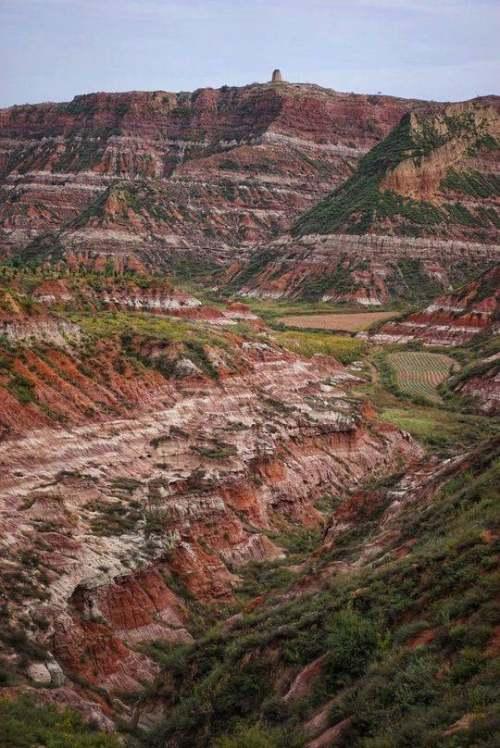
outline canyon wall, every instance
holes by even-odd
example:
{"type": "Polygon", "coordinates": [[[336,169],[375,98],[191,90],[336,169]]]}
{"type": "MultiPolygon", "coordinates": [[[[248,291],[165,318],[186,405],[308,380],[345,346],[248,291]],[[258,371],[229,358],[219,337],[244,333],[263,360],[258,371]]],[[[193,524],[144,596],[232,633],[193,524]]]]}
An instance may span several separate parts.
{"type": "MultiPolygon", "coordinates": [[[[159,318],[122,318],[114,313],[90,315],[85,326],[75,315],[54,343],[54,328],[62,319],[32,307],[7,311],[4,297],[4,324],[18,322],[7,345],[3,345],[0,372],[0,542],[2,549],[0,647],[2,658],[21,684],[33,684],[55,701],[70,703],[107,726],[111,717],[133,718],[123,694],[135,693],[154,680],[159,668],[146,649],[158,640],[170,643],[190,642],[200,609],[205,616],[232,604],[241,566],[251,561],[281,559],[287,554],[278,537],[287,527],[321,527],[326,519],[316,504],[326,493],[342,492],[374,475],[381,476],[420,455],[420,450],[408,435],[390,425],[377,422],[368,405],[346,391],[357,380],[332,358],[317,356],[307,361],[282,349],[262,335],[246,337],[195,323],[159,318]]],[[[45,281],[33,294],[39,299],[68,297],[68,284],[45,281]]],[[[247,313],[239,306],[228,313],[247,313]]]]}
{"type": "Polygon", "coordinates": [[[370,235],[359,236],[336,234],[323,235],[311,235],[295,238],[285,236],[252,252],[241,252],[221,277],[221,286],[246,296],[278,299],[283,298],[354,303],[366,306],[379,306],[398,299],[416,302],[430,298],[454,285],[460,284],[497,262],[500,255],[500,246],[471,242],[370,235]]]}
{"type": "Polygon", "coordinates": [[[405,112],[418,106],[419,102],[388,97],[338,93],[315,85],[282,83],[278,86],[253,84],[242,88],[201,89],[192,93],[134,92],[119,94],[98,93],[75,97],[71,103],[16,106],[0,112],[0,249],[4,255],[15,253],[45,232],[58,232],[69,223],[70,230],[63,243],[86,251],[123,256],[153,254],[156,261],[176,247],[182,251],[196,248],[217,253],[240,244],[268,239],[288,227],[293,219],[350,174],[361,155],[387,134],[405,112]],[[118,180],[126,190],[105,198],[104,218],[91,206],[118,180]],[[136,200],[137,188],[146,192],[146,200],[136,200]]]}

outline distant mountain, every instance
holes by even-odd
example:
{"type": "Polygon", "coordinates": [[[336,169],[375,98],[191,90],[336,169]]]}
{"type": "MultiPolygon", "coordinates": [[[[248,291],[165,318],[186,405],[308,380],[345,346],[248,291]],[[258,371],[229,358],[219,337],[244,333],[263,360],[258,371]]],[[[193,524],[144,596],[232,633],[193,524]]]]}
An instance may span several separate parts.
{"type": "Polygon", "coordinates": [[[63,246],[77,246],[83,252],[111,254],[115,257],[144,256],[158,265],[176,249],[182,252],[200,248],[214,254],[275,237],[322,197],[350,176],[360,158],[389,132],[405,113],[423,105],[420,101],[342,93],[312,85],[281,82],[179,93],[161,92],[98,93],[75,97],[73,102],[18,106],[0,110],[0,257],[15,254],[42,234],[69,229],[63,236],[63,246]],[[108,220],[96,235],[94,221],[87,220],[117,181],[126,192],[148,192],[148,203],[128,201],[129,214],[121,210],[119,221],[108,220]]]}

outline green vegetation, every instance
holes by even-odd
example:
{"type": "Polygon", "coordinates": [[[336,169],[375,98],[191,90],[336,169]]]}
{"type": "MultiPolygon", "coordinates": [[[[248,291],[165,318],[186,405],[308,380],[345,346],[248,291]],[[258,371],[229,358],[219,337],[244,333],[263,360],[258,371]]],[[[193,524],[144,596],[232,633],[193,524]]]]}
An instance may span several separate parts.
{"type": "Polygon", "coordinates": [[[36,394],[33,386],[31,382],[23,376],[19,374],[14,374],[10,379],[7,385],[9,390],[19,402],[25,405],[36,401],[36,394]]]}
{"type": "Polygon", "coordinates": [[[365,353],[367,346],[365,342],[356,338],[335,335],[331,333],[325,333],[309,331],[288,331],[273,334],[274,339],[281,345],[303,356],[310,357],[317,354],[333,356],[345,365],[359,359],[365,353]]]}
{"type": "Polygon", "coordinates": [[[344,258],[340,257],[334,271],[330,273],[323,273],[320,275],[308,275],[302,284],[301,289],[301,296],[306,301],[320,300],[327,290],[333,289],[339,294],[347,294],[354,293],[359,286],[354,280],[352,276],[352,272],[356,267],[345,268],[344,258]]]}
{"type": "Polygon", "coordinates": [[[326,313],[333,313],[337,312],[342,313],[354,312],[359,313],[359,309],[356,305],[340,304],[334,304],[330,302],[318,302],[293,301],[288,299],[280,300],[273,300],[250,298],[240,299],[249,306],[253,311],[264,319],[268,325],[281,329],[280,317],[291,315],[310,315],[326,313]]]}
{"type": "MultiPolygon", "coordinates": [[[[496,490],[500,476],[499,445],[493,441],[469,457],[466,472],[459,466],[451,471],[432,502],[415,496],[403,507],[394,538],[387,537],[368,564],[339,575],[331,574],[321,590],[281,599],[274,597],[270,603],[243,615],[231,628],[214,629],[193,645],[179,648],[166,664],[157,689],[173,705],[162,724],[141,739],[147,748],[159,748],[174,739],[179,748],[212,744],[222,746],[303,746],[307,741],[301,729],[319,707],[332,701],[329,724],[351,719],[348,744],[354,748],[374,748],[378,746],[420,748],[492,747],[499,727],[498,660],[488,654],[500,619],[500,609],[494,595],[500,584],[497,569],[499,511],[496,490]],[[304,698],[285,703],[276,692],[287,692],[282,682],[286,672],[289,681],[306,665],[324,654],[321,676],[312,680],[304,698]],[[466,714],[472,715],[470,727],[454,735],[447,731],[466,714]],[[402,544],[409,543],[406,556],[396,552],[402,544]]],[[[312,557],[304,571],[316,577],[336,562],[356,558],[379,530],[372,516],[357,518],[355,529],[341,529],[332,547],[312,557]]],[[[283,579],[285,590],[291,580],[283,579]]]]}
{"type": "Polygon", "coordinates": [[[387,354],[386,360],[394,372],[397,387],[405,394],[415,397],[421,397],[438,403],[441,399],[437,392],[437,388],[449,375],[456,362],[448,356],[443,354],[424,352],[407,351],[387,354]]]}
{"type": "Polygon", "coordinates": [[[493,174],[482,174],[476,170],[464,171],[458,171],[454,169],[450,169],[445,177],[441,182],[440,189],[449,190],[478,198],[486,198],[500,195],[500,176],[493,174]]]}
{"type": "Polygon", "coordinates": [[[422,260],[418,259],[404,258],[397,261],[397,272],[388,279],[388,287],[391,293],[397,296],[402,296],[412,303],[427,301],[435,297],[442,291],[442,287],[433,279],[429,275],[425,270],[423,266],[422,260]]]}
{"type": "Polygon", "coordinates": [[[89,170],[101,161],[107,144],[107,137],[97,137],[94,133],[92,137],[87,137],[69,138],[65,140],[64,149],[53,166],[54,172],[76,172],[89,170]]]}
{"type": "Polygon", "coordinates": [[[224,335],[216,332],[206,326],[190,323],[180,320],[147,314],[119,312],[103,312],[92,315],[85,315],[76,313],[69,315],[70,319],[77,324],[95,341],[114,336],[120,337],[124,352],[130,357],[143,365],[154,366],[167,376],[171,376],[174,372],[176,363],[181,357],[187,358],[196,366],[213,379],[218,377],[217,369],[213,364],[207,351],[208,346],[229,351],[229,344],[224,335]],[[148,340],[162,341],[172,345],[172,351],[166,348],[163,355],[152,358],[142,351],[141,343],[148,340]]]}
{"type": "Polygon", "coordinates": [[[90,524],[92,533],[101,536],[106,536],[121,535],[134,530],[138,522],[144,518],[144,511],[139,501],[117,501],[112,503],[100,501],[86,506],[86,508],[96,512],[96,516],[92,519],[90,524]]]}
{"type": "MultiPolygon", "coordinates": [[[[478,214],[473,215],[462,205],[446,206],[446,211],[431,202],[415,200],[382,188],[383,179],[388,173],[405,160],[411,160],[418,168],[423,157],[454,138],[465,136],[472,141],[471,147],[481,147],[486,133],[477,125],[471,112],[444,117],[445,128],[439,126],[438,119],[431,116],[414,121],[413,115],[407,114],[390,134],[361,159],[356,172],[330,195],[300,217],[293,228],[295,235],[342,232],[362,235],[379,222],[383,225],[386,219],[392,219],[396,224],[398,233],[417,237],[425,234],[429,229],[446,233],[447,224],[451,222],[472,226],[488,227],[491,220],[478,214]]],[[[451,170],[441,186],[482,197],[498,194],[499,180],[493,175],[482,176],[475,172],[460,174],[451,170]]]]}
{"type": "Polygon", "coordinates": [[[31,748],[35,746],[42,746],[46,748],[101,748],[118,748],[121,744],[118,738],[98,731],[84,724],[79,715],[67,709],[63,711],[58,709],[51,705],[37,705],[28,698],[23,697],[13,700],[0,698],[0,748],[31,748]]]}
{"type": "Polygon", "coordinates": [[[150,335],[161,340],[167,340],[175,342],[181,342],[198,336],[211,335],[210,331],[205,332],[195,325],[191,325],[183,320],[169,319],[151,314],[119,312],[103,312],[91,315],[76,313],[70,314],[70,319],[80,326],[88,334],[99,339],[126,334],[150,335]]]}
{"type": "MultiPolygon", "coordinates": [[[[356,388],[354,393],[364,398],[368,397],[377,409],[379,417],[408,432],[429,450],[448,456],[480,444],[485,439],[493,437],[499,430],[498,418],[474,414],[473,410],[466,412],[463,401],[448,393],[444,404],[436,398],[435,390],[429,390],[426,394],[405,392],[401,390],[392,367],[388,363],[387,359],[394,356],[408,362],[415,351],[404,348],[387,354],[379,352],[371,358],[376,367],[380,381],[356,388]],[[431,391],[432,397],[428,398],[431,391]]],[[[447,394],[446,384],[439,386],[439,394],[447,394]]],[[[408,370],[408,363],[402,365],[408,370]]],[[[426,352],[424,356],[431,355],[426,352]]]]}
{"type": "Polygon", "coordinates": [[[262,251],[258,251],[252,255],[250,260],[240,273],[236,275],[228,285],[228,289],[241,289],[252,279],[256,276],[270,263],[279,257],[279,253],[272,250],[266,249],[262,251]]]}
{"type": "Polygon", "coordinates": [[[64,250],[60,242],[58,234],[41,234],[23,248],[12,260],[12,265],[17,268],[24,268],[32,269],[45,262],[57,262],[63,258],[64,250]]]}
{"type": "Polygon", "coordinates": [[[498,430],[498,423],[487,417],[462,414],[454,410],[447,410],[436,407],[419,406],[408,403],[405,407],[397,404],[391,407],[383,408],[380,412],[381,418],[390,422],[409,433],[426,446],[441,453],[454,452],[458,449],[465,449],[480,442],[489,435],[494,435],[498,430]]]}
{"type": "Polygon", "coordinates": [[[214,439],[210,445],[200,445],[192,447],[193,450],[201,456],[213,460],[226,459],[236,454],[236,448],[232,445],[226,443],[220,440],[214,439]]]}

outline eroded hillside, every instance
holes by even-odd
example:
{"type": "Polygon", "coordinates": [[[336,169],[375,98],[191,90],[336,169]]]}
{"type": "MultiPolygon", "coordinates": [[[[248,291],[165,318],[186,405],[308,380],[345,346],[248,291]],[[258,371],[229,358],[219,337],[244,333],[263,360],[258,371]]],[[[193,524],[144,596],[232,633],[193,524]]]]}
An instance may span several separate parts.
{"type": "MultiPolygon", "coordinates": [[[[314,505],[326,492],[360,484],[369,475],[383,475],[419,457],[422,449],[397,427],[377,420],[369,406],[348,393],[358,379],[330,356],[305,359],[280,347],[245,308],[229,309],[228,326],[178,318],[179,310],[165,305],[154,314],[116,310],[117,300],[134,306],[140,293],[131,281],[120,283],[104,278],[43,278],[16,273],[3,286],[2,316],[0,486],[2,553],[2,659],[5,676],[17,688],[32,684],[43,689],[42,698],[74,705],[106,727],[119,716],[130,720],[133,714],[121,699],[154,681],[159,667],[143,647],[157,640],[174,643],[191,641],[202,614],[208,617],[235,603],[234,591],[240,582],[240,569],[249,562],[285,558],[286,550],[278,538],[290,527],[322,528],[326,515],[314,505]],[[246,317],[244,330],[235,325],[239,313],[246,317]],[[112,310],[99,311],[99,304],[106,306],[114,293],[112,310]]],[[[144,282],[141,297],[158,298],[158,284],[144,282]]],[[[171,300],[183,296],[167,285],[162,293],[171,300]]]]}
{"type": "Polygon", "coordinates": [[[78,96],[70,103],[12,107],[0,112],[0,213],[2,253],[16,253],[48,230],[56,235],[70,224],[60,239],[65,249],[94,254],[113,253],[122,263],[138,256],[168,262],[172,250],[199,250],[217,257],[226,248],[270,238],[288,227],[298,215],[350,175],[359,158],[394,126],[404,113],[419,105],[416,101],[379,96],[344,94],[312,85],[283,83],[279,85],[255,84],[240,88],[200,89],[192,93],[138,92],[78,96]]]}

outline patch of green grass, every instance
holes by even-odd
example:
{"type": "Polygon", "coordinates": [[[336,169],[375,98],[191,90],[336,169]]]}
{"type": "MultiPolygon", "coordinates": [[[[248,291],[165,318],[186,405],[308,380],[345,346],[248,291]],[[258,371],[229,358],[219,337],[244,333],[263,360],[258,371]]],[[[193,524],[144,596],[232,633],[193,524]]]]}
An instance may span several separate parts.
{"type": "Polygon", "coordinates": [[[237,592],[239,599],[244,601],[253,599],[260,595],[269,593],[275,590],[284,590],[295,580],[296,575],[288,569],[285,561],[269,561],[267,562],[250,562],[240,569],[238,569],[238,573],[242,580],[237,588],[237,592]]]}
{"type": "Polygon", "coordinates": [[[210,359],[205,347],[208,346],[229,351],[229,344],[224,335],[216,332],[201,324],[192,324],[176,319],[168,319],[153,315],[116,312],[103,312],[91,315],[77,314],[69,315],[72,321],[79,325],[90,337],[94,342],[106,337],[120,336],[124,350],[131,356],[145,365],[153,365],[166,375],[170,376],[180,355],[179,350],[174,358],[162,356],[152,360],[144,356],[134,347],[133,340],[134,336],[146,339],[152,339],[182,346],[184,356],[210,377],[217,378],[219,373],[210,359]]]}
{"type": "Polygon", "coordinates": [[[26,378],[19,374],[15,374],[8,383],[7,388],[21,404],[28,404],[37,401],[35,390],[33,384],[26,378]]]}
{"type": "Polygon", "coordinates": [[[367,344],[362,340],[346,336],[339,336],[334,334],[309,331],[305,332],[286,331],[273,334],[273,336],[277,343],[305,357],[311,357],[317,354],[332,356],[344,364],[348,364],[360,359],[367,350],[367,344]]]}
{"type": "Polygon", "coordinates": [[[103,733],[85,725],[78,714],[68,709],[60,710],[49,704],[38,705],[26,697],[21,697],[14,700],[8,699],[0,699],[0,748],[30,748],[34,746],[43,746],[47,748],[118,748],[122,743],[117,737],[103,733]]]}
{"type": "Polygon", "coordinates": [[[409,405],[405,407],[391,407],[383,409],[380,413],[381,418],[408,432],[425,445],[438,451],[464,449],[480,442],[489,435],[493,435],[498,429],[498,423],[487,417],[463,415],[455,411],[423,406],[409,405]]]}

